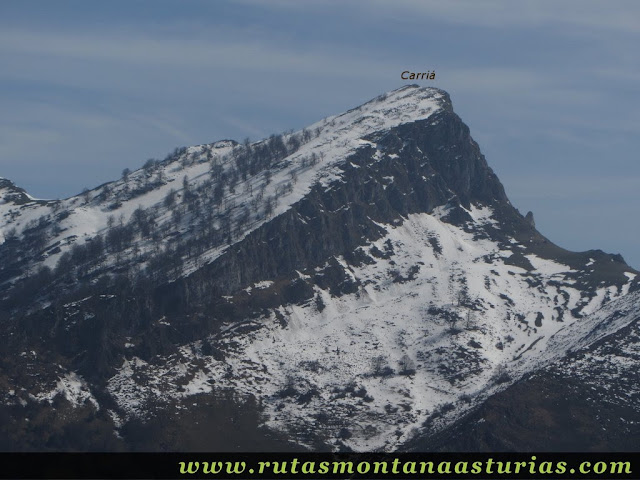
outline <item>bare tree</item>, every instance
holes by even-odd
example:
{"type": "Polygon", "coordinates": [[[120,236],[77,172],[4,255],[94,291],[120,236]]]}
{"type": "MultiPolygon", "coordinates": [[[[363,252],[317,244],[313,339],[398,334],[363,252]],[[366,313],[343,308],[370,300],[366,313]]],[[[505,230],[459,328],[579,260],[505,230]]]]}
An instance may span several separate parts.
{"type": "Polygon", "coordinates": [[[155,159],[151,158],[150,158],[144,163],[143,168],[146,174],[150,174],[155,168],[157,163],[155,159]]]}
{"type": "Polygon", "coordinates": [[[401,358],[399,362],[400,372],[403,375],[411,375],[415,373],[415,362],[405,353],[401,358]]]}
{"type": "Polygon", "coordinates": [[[475,320],[475,318],[471,309],[469,308],[467,309],[466,320],[466,328],[469,329],[470,329],[475,320]]]}
{"type": "Polygon", "coordinates": [[[457,306],[461,306],[465,304],[466,300],[466,293],[464,289],[462,289],[458,291],[456,295],[457,306]]]}
{"type": "Polygon", "coordinates": [[[456,330],[456,326],[459,319],[458,315],[454,312],[450,311],[446,311],[445,320],[449,325],[451,331],[455,331],[456,330]]]}
{"type": "Polygon", "coordinates": [[[171,208],[175,205],[176,201],[176,194],[175,189],[171,188],[164,200],[165,205],[167,208],[171,208]]]}
{"type": "Polygon", "coordinates": [[[378,376],[382,375],[389,367],[387,361],[385,357],[380,355],[373,358],[371,366],[372,368],[372,372],[374,376],[378,376]]]}
{"type": "Polygon", "coordinates": [[[268,219],[272,216],[275,206],[275,201],[273,197],[269,197],[266,199],[265,206],[265,215],[268,219]]]}

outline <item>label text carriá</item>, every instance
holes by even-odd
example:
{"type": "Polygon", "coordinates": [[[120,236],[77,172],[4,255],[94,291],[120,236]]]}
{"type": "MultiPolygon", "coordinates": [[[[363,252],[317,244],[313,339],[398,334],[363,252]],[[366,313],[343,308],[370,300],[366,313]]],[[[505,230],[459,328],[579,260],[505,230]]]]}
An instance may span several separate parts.
{"type": "Polygon", "coordinates": [[[404,80],[435,80],[435,71],[431,71],[418,73],[414,72],[406,71],[401,72],[401,78],[404,80]]]}

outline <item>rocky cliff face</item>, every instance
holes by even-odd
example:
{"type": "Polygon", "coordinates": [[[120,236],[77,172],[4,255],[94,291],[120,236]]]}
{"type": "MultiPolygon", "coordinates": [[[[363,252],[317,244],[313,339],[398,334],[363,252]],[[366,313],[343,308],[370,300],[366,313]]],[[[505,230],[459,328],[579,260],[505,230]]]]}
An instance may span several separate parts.
{"type": "Polygon", "coordinates": [[[4,202],[2,232],[13,232],[2,245],[2,335],[0,379],[7,387],[5,416],[22,429],[21,448],[46,445],[63,449],[73,436],[63,432],[80,422],[93,425],[98,448],[215,448],[216,443],[180,443],[187,430],[167,419],[177,412],[191,419],[192,405],[215,403],[224,414],[207,416],[212,424],[227,425],[241,404],[255,412],[241,432],[260,441],[250,444],[238,437],[238,448],[397,449],[442,431],[510,385],[580,346],[580,329],[595,323],[603,339],[634,320],[630,314],[614,322],[598,314],[601,307],[638,289],[637,273],[617,257],[598,251],[572,253],[555,246],[510,204],[500,183],[443,91],[410,86],[388,93],[342,115],[330,117],[302,131],[246,145],[226,141],[181,150],[126,177],[59,202],[4,202]],[[40,439],[18,419],[50,412],[52,407],[70,409],[70,423],[40,439]],[[163,428],[175,433],[155,444],[141,438],[163,428]]]}

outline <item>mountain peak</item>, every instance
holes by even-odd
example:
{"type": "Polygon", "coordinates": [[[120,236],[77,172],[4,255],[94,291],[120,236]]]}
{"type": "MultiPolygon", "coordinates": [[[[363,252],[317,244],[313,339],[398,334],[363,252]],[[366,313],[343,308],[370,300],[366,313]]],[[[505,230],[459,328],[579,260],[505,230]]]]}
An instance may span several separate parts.
{"type": "Polygon", "coordinates": [[[407,85],[383,94],[369,101],[342,114],[326,119],[336,119],[345,120],[357,117],[358,124],[368,119],[370,128],[387,128],[427,118],[437,111],[446,108],[451,108],[451,102],[448,93],[440,89],[429,87],[421,87],[417,85],[407,85]]]}
{"type": "Polygon", "coordinates": [[[20,205],[31,202],[36,200],[28,194],[27,194],[25,190],[15,185],[12,181],[2,177],[0,177],[0,204],[7,204],[20,205]]]}

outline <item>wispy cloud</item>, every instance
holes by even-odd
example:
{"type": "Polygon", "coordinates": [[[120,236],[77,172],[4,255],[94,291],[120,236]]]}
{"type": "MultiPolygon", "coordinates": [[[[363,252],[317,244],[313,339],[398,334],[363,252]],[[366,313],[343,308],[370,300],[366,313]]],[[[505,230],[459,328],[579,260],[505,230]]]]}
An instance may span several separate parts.
{"type": "MultiPolygon", "coordinates": [[[[360,15],[410,22],[434,20],[470,26],[499,28],[554,26],[564,26],[571,25],[597,31],[610,30],[640,33],[640,4],[633,0],[611,0],[605,3],[598,0],[520,0],[516,2],[512,0],[461,0],[453,1],[431,0],[395,0],[391,2],[384,0],[355,0],[348,3],[348,7],[360,15]]],[[[309,8],[331,13],[344,2],[328,1],[302,2],[295,0],[279,0],[268,2],[269,7],[281,9],[294,10],[309,8]]],[[[264,7],[266,3],[259,0],[245,0],[241,3],[264,7]]]]}
{"type": "Polygon", "coordinates": [[[214,69],[231,69],[236,76],[246,75],[248,71],[265,71],[292,72],[324,76],[338,74],[343,76],[358,75],[363,71],[371,71],[381,67],[379,63],[343,55],[338,52],[310,51],[295,46],[239,38],[173,38],[160,35],[154,36],[136,34],[131,32],[62,32],[56,31],[46,32],[6,28],[0,31],[0,53],[15,55],[31,55],[81,60],[93,62],[100,61],[123,64],[165,67],[175,69],[184,68],[209,70],[214,69]]]}

